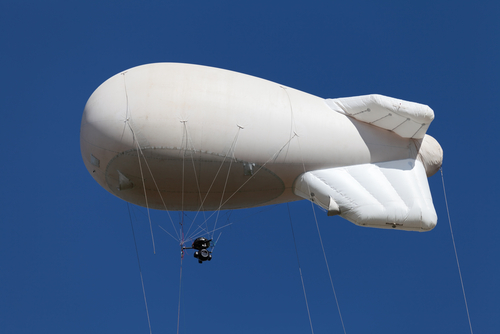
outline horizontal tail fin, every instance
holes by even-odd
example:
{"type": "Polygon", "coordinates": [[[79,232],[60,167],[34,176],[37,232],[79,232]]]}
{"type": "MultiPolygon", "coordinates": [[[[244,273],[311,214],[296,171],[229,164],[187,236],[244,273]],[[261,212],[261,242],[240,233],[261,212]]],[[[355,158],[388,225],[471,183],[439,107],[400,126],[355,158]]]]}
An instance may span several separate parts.
{"type": "Polygon", "coordinates": [[[370,164],[365,164],[311,171],[303,174],[295,181],[294,190],[296,195],[312,201],[327,210],[329,215],[338,214],[342,217],[358,225],[381,228],[395,228],[404,230],[427,231],[435,227],[438,219],[434,208],[425,170],[421,162],[414,159],[405,159],[394,161],[370,164]]]}

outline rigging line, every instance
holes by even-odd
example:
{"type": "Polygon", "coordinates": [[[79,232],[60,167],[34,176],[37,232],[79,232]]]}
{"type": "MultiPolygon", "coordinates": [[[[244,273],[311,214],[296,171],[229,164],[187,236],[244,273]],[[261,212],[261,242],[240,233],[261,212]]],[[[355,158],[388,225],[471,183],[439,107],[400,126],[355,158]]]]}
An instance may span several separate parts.
{"type": "Polygon", "coordinates": [[[179,293],[178,306],[177,325],[177,334],[179,334],[180,322],[181,301],[182,282],[182,268],[183,256],[181,256],[180,265],[180,269],[179,288],[179,293]]]}
{"type": "MultiPolygon", "coordinates": [[[[219,229],[221,229],[225,227],[233,224],[234,223],[229,223],[230,216],[232,215],[232,211],[228,214],[230,215],[226,215],[227,221],[226,219],[227,224],[223,226],[218,228],[219,229]]],[[[215,248],[217,245],[220,238],[222,234],[222,232],[220,232],[216,240],[213,244],[212,249],[212,253],[214,252],[215,248]]],[[[214,230],[213,233],[215,232],[214,230]]]]}
{"type": "MultiPolygon", "coordinates": [[[[226,227],[237,223],[250,218],[251,217],[259,214],[265,211],[272,209],[280,204],[275,204],[273,205],[265,206],[264,208],[257,212],[248,215],[244,217],[230,223],[228,223],[209,232],[206,230],[208,234],[212,233],[216,231],[226,227]]],[[[193,231],[189,237],[189,238],[194,239],[198,236],[200,232],[197,233],[198,229],[203,227],[200,225],[198,225],[194,232],[193,231]]],[[[226,220],[229,221],[229,218],[226,220]]]]}
{"type": "MultiPolygon", "coordinates": [[[[139,145],[138,148],[140,152],[140,153],[143,158],[153,182],[162,202],[163,206],[165,209],[173,227],[176,231],[174,223],[167,206],[162,195],[158,185],[147,160],[145,155],[142,149],[139,145]]],[[[132,130],[130,123],[129,125],[132,130]]],[[[135,137],[135,132],[134,135],[135,137]]],[[[177,235],[177,230],[176,233],[177,235]]]]}
{"type": "Polygon", "coordinates": [[[443,168],[440,168],[441,172],[443,190],[446,207],[448,218],[451,236],[455,255],[458,270],[462,289],[465,304],[468,321],[471,334],[473,334],[473,332],[471,322],[468,305],[466,297],[464,285],[461,272],[458,255],[455,242],[453,231],[452,229],[451,218],[449,211],[448,203],[446,193],[445,185],[444,181],[443,168]]]}
{"type": "MultiPolygon", "coordinates": [[[[290,117],[291,115],[290,124],[290,135],[291,137],[292,133],[295,133],[294,129],[295,127],[295,122],[293,110],[293,105],[292,105],[290,96],[286,88],[286,87],[280,85],[280,86],[284,91],[286,93],[290,108],[290,117]]],[[[288,152],[290,147],[288,146],[286,151],[285,154],[284,160],[285,162],[288,154],[288,152]]]]}
{"type": "Polygon", "coordinates": [[[148,323],[149,329],[150,334],[152,333],[152,332],[149,313],[146,296],[143,278],[138,249],[136,241],[135,232],[133,225],[132,217],[130,209],[130,205],[127,201],[127,206],[132,230],[133,238],[138,264],[141,282],[143,294],[145,305],[148,323]]]}
{"type": "Polygon", "coordinates": [[[139,150],[143,158],[154,184],[159,195],[163,205],[173,227],[174,227],[174,231],[176,232],[178,241],[180,239],[178,235],[176,230],[175,225],[168,209],[165,202],[158,185],[150,167],[144,154],[141,148],[139,146],[139,150]]]}
{"type": "MultiPolygon", "coordinates": [[[[314,206],[314,203],[312,197],[310,201],[311,202],[311,206],[313,213],[314,218],[318,233],[318,238],[319,236],[320,243],[324,257],[325,262],[331,285],[333,293],[339,315],[341,322],[344,334],[346,334],[345,326],[342,317],[338,300],[334,286],[327,258],[323,243],[316,214],[314,206]]],[[[305,164],[302,156],[302,152],[300,143],[299,139],[298,143],[304,174],[306,171],[305,164]]],[[[309,185],[307,185],[309,194],[311,194],[310,190],[309,185]]]]}
{"type": "Polygon", "coordinates": [[[207,225],[205,220],[201,225],[197,225],[197,227],[188,235],[187,235],[186,239],[194,239],[204,234],[210,235],[210,232],[208,228],[208,223],[207,225]]]}
{"type": "Polygon", "coordinates": [[[137,139],[135,133],[132,128],[130,124],[130,122],[127,122],[131,131],[133,135],[133,139],[136,144],[137,148],[137,154],[139,166],[140,170],[144,193],[145,198],[145,202],[147,210],[148,218],[150,227],[150,231],[152,239],[153,249],[154,254],[156,254],[155,249],[155,245],[152,227],[152,225],[149,206],[148,203],[146,188],[141,161],[139,153],[141,150],[137,139]]]}
{"type": "Polygon", "coordinates": [[[122,140],[124,135],[127,123],[129,119],[129,103],[128,92],[125,77],[126,72],[123,72],[121,73],[123,77],[124,86],[126,101],[126,113],[124,123],[125,123],[123,128],[121,136],[120,141],[122,140]]]}
{"type": "MultiPolygon", "coordinates": [[[[184,219],[184,201],[185,173],[185,154],[187,146],[187,137],[186,140],[186,148],[183,149],[182,156],[182,178],[181,182],[182,186],[181,195],[181,219],[180,226],[181,232],[180,230],[181,238],[180,245],[182,250],[181,253],[181,260],[183,257],[184,235],[184,225],[183,227],[184,219]]],[[[184,129],[185,131],[185,123],[188,121],[181,121],[184,125],[184,129]]],[[[182,147],[184,147],[184,138],[183,138],[182,143],[182,147]]],[[[183,136],[187,136],[184,130],[183,136]]]]}
{"type": "Polygon", "coordinates": [[[212,234],[212,235],[217,231],[233,224],[234,223],[229,223],[217,228],[216,228],[212,230],[204,230],[200,232],[196,233],[198,234],[192,234],[194,235],[190,236],[190,239],[195,239],[199,236],[204,234],[205,233],[210,234],[208,235],[212,234]]]}
{"type": "MultiPolygon", "coordinates": [[[[188,145],[189,143],[189,151],[190,153],[193,170],[194,175],[194,179],[195,179],[198,192],[199,199],[201,204],[191,224],[192,225],[197,216],[201,209],[203,209],[203,202],[199,181],[198,176],[196,171],[196,167],[194,159],[194,154],[196,151],[191,139],[187,125],[184,122],[184,125],[186,133],[186,140],[188,145]]],[[[203,211],[204,219],[205,217],[205,212],[203,211]]],[[[201,170],[201,166],[200,167],[200,172],[201,170]]],[[[201,149],[200,152],[201,154],[201,149]]],[[[189,228],[188,231],[189,233],[189,228]]],[[[200,164],[201,165],[201,161],[200,164]]]]}
{"type": "MultiPolygon", "coordinates": [[[[196,183],[198,191],[199,201],[200,199],[200,205],[194,217],[191,221],[191,223],[186,233],[189,237],[189,233],[199,213],[203,208],[203,205],[205,200],[208,195],[208,191],[204,198],[202,199],[201,191],[198,178],[196,171],[196,169],[193,152],[196,152],[195,148],[191,140],[191,138],[189,134],[189,131],[187,127],[186,122],[184,122],[184,128],[186,135],[186,147],[190,144],[190,153],[194,176],[196,183]]],[[[218,171],[212,183],[212,184],[209,189],[210,192],[210,190],[213,183],[218,174],[218,171]]],[[[205,219],[205,214],[203,211],[203,213],[205,219]]],[[[222,166],[219,168],[219,172],[222,166]]],[[[201,149],[200,152],[201,154],[201,149]]],[[[206,220],[205,223],[206,225],[206,220]]]]}
{"type": "MultiPolygon", "coordinates": [[[[181,145],[182,159],[182,168],[181,191],[181,214],[180,229],[181,239],[180,243],[181,249],[181,259],[183,259],[184,253],[184,244],[185,240],[184,227],[184,217],[185,219],[184,211],[184,207],[185,185],[185,156],[188,145],[187,133],[186,124],[186,120],[180,122],[183,123],[183,136],[181,145]]],[[[180,308],[180,303],[179,306],[180,308]]]]}
{"type": "Polygon", "coordinates": [[[188,236],[187,235],[186,239],[191,240],[196,239],[197,237],[202,235],[205,234],[209,235],[214,232],[225,227],[233,224],[234,223],[229,223],[229,219],[227,219],[227,221],[228,223],[218,228],[214,228],[213,230],[209,230],[207,224],[202,224],[197,226],[195,230],[188,236]]]}
{"type": "MultiPolygon", "coordinates": [[[[297,136],[298,135],[294,133],[294,135],[274,154],[262,165],[256,170],[256,172],[251,175],[239,188],[234,191],[232,195],[227,198],[217,209],[218,210],[219,210],[244,186],[263,168],[268,163],[280,154],[280,153],[290,142],[293,138],[297,136]]],[[[215,213],[214,211],[207,219],[207,220],[211,218],[215,213]]]]}
{"type": "MultiPolygon", "coordinates": [[[[175,235],[173,235],[160,225],[161,224],[156,223],[157,226],[169,235],[176,241],[179,241],[179,238],[174,236],[175,235]]],[[[141,214],[145,214],[143,212],[139,211],[141,214]]]]}
{"type": "Polygon", "coordinates": [[[232,224],[234,224],[238,222],[242,221],[251,217],[259,214],[263,212],[274,208],[280,204],[273,204],[275,205],[270,205],[266,206],[261,210],[257,212],[250,214],[233,222],[232,224]]]}
{"type": "Polygon", "coordinates": [[[213,244],[212,250],[211,252],[213,255],[215,248],[215,247],[217,244],[219,239],[220,239],[222,232],[220,232],[219,235],[216,240],[213,244]]]}
{"type": "Polygon", "coordinates": [[[174,240],[179,241],[179,239],[175,237],[169,232],[164,228],[161,225],[157,224],[157,226],[170,236],[174,239],[174,240]]]}
{"type": "Polygon", "coordinates": [[[301,265],[300,264],[298,251],[293,227],[291,214],[290,211],[289,205],[287,202],[287,206],[290,223],[293,238],[295,249],[298,266],[300,278],[301,279],[302,287],[306,305],[307,312],[309,320],[311,331],[312,334],[314,334],[312,321],[306,293],[305,286],[301,269],[301,265]]]}
{"type": "MultiPolygon", "coordinates": [[[[234,150],[236,146],[236,142],[235,144],[232,152],[232,158],[229,165],[227,174],[222,193],[220,203],[224,200],[225,190],[226,192],[227,185],[229,178],[230,173],[233,161],[234,161],[234,150]]],[[[215,219],[214,228],[215,229],[217,225],[220,213],[220,208],[223,206],[221,205],[219,206],[219,210],[217,210],[217,214],[215,219]]],[[[211,239],[213,239],[213,232],[210,236],[211,239]]],[[[239,129],[238,132],[239,134],[239,129]]]]}
{"type": "MultiPolygon", "coordinates": [[[[208,226],[209,225],[201,223],[203,224],[197,226],[195,230],[189,235],[185,238],[188,239],[194,239],[198,236],[203,234],[204,233],[209,235],[217,230],[227,226],[232,225],[232,223],[229,223],[225,225],[222,227],[217,228],[211,231],[208,228],[208,226]]],[[[227,222],[229,222],[229,218],[228,217],[227,222]]],[[[227,217],[227,212],[226,215],[227,217]]]]}
{"type": "MultiPolygon", "coordinates": [[[[231,145],[219,167],[216,174],[213,179],[211,184],[204,197],[199,209],[198,210],[194,218],[193,217],[193,221],[186,234],[189,235],[189,232],[202,207],[212,188],[224,164],[224,163],[229,155],[233,150],[233,148],[235,145],[241,128],[239,128],[231,145]]],[[[213,212],[208,218],[204,217],[204,223],[205,223],[213,216],[213,212]]],[[[220,211],[220,208],[216,209],[220,211]]]]}

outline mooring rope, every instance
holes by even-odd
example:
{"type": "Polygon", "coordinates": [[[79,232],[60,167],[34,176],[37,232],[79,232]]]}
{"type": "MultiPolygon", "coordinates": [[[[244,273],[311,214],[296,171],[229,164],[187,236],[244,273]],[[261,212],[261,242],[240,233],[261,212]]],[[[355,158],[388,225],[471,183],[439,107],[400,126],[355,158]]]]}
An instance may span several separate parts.
{"type": "Polygon", "coordinates": [[[287,206],[290,223],[293,238],[295,249],[298,266],[303,292],[305,300],[306,307],[309,320],[310,327],[311,329],[311,333],[314,334],[313,326],[309,308],[307,296],[304,282],[299,259],[295,236],[293,227],[291,214],[290,211],[289,205],[287,202],[287,206]]]}
{"type": "Polygon", "coordinates": [[[130,205],[127,201],[127,206],[130,220],[133,238],[136,254],[138,265],[141,282],[142,289],[145,305],[148,323],[150,334],[152,334],[151,324],[150,319],[145,289],[144,283],[141,266],[140,261],[137,244],[135,234],[135,230],[134,230],[132,217],[130,209],[130,205]]]}
{"type": "Polygon", "coordinates": [[[471,334],[473,334],[473,332],[471,322],[468,305],[462,276],[459,261],[458,255],[457,251],[453,232],[452,227],[451,218],[447,199],[445,186],[444,179],[443,168],[440,169],[441,173],[443,190],[445,202],[448,218],[449,225],[452,241],[454,251],[458,270],[464,301],[470,330],[471,334]]]}

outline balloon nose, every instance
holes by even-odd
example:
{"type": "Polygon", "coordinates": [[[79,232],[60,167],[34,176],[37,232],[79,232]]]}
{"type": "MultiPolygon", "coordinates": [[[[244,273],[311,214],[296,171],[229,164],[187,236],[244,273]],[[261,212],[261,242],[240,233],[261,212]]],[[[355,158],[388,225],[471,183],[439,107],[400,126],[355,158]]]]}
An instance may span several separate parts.
{"type": "Polygon", "coordinates": [[[133,148],[133,137],[126,123],[128,104],[123,75],[115,75],[97,88],[89,99],[84,109],[80,131],[80,147],[83,160],[89,172],[96,181],[107,190],[106,177],[106,168],[110,160],[120,152],[133,148]]]}
{"type": "MultiPolygon", "coordinates": [[[[104,148],[115,151],[123,150],[123,146],[124,140],[131,139],[127,130],[127,126],[128,99],[125,88],[123,75],[115,75],[97,88],[89,99],[85,107],[82,119],[81,130],[81,139],[94,146],[103,147],[103,142],[106,146],[104,148]]],[[[128,147],[132,143],[127,143],[128,147]]]]}

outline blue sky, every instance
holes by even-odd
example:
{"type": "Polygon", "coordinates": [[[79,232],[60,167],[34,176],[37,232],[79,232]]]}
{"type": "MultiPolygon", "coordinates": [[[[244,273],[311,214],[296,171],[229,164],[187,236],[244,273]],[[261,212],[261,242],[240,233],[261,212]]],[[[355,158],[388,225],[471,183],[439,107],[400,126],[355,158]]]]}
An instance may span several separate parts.
{"type": "MultiPolygon", "coordinates": [[[[148,324],[127,205],[101,188],[86,171],[80,155],[79,132],[83,107],[94,90],[107,78],[130,67],[153,62],[185,62],[218,67],[257,76],[325,98],[331,98],[376,93],[427,104],[434,109],[436,117],[428,131],[444,148],[444,175],[452,222],[474,333],[497,333],[500,323],[498,315],[500,246],[497,241],[500,230],[498,219],[498,108],[500,43],[499,4],[495,1],[344,1],[254,1],[250,2],[220,1],[3,1],[0,5],[0,33],[2,73],[0,96],[3,105],[1,218],[0,223],[0,331],[4,333],[149,333],[148,324]]],[[[338,217],[328,217],[318,210],[318,221],[347,333],[470,333],[448,222],[440,174],[429,179],[439,220],[436,228],[427,234],[360,228],[338,217]]],[[[233,225],[224,229],[211,262],[201,266],[189,256],[184,260],[181,301],[180,332],[255,333],[308,333],[310,329],[286,205],[236,211],[223,217],[233,225]]],[[[176,332],[179,289],[179,250],[176,242],[154,225],[157,252],[153,255],[148,223],[141,208],[134,208],[134,224],[153,333],[176,332]]],[[[322,253],[310,204],[304,200],[290,205],[314,333],[343,333],[322,253]]],[[[165,213],[154,212],[153,223],[164,224],[165,213]]]]}

